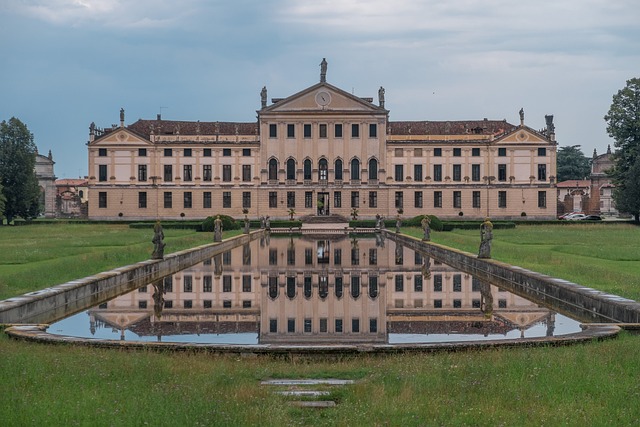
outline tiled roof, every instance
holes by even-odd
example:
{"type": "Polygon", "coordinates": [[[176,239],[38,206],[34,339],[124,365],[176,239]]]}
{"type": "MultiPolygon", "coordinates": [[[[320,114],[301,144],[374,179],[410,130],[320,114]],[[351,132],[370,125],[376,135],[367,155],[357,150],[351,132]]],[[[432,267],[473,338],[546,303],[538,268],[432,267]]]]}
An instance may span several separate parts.
{"type": "Polygon", "coordinates": [[[56,186],[84,186],[88,185],[88,181],[85,179],[58,179],[54,182],[56,186]]]}
{"type": "Polygon", "coordinates": [[[473,120],[471,121],[390,121],[388,124],[391,135],[463,135],[467,134],[492,135],[500,135],[513,130],[517,127],[503,120],[498,121],[494,120],[473,120]]]}
{"type": "Polygon", "coordinates": [[[258,127],[257,122],[216,122],[184,121],[160,120],[145,120],[141,119],[126,127],[130,130],[139,134],[149,137],[153,129],[153,134],[160,135],[174,134],[187,135],[236,135],[258,135],[258,127]]]}
{"type": "Polygon", "coordinates": [[[573,188],[586,187],[590,187],[592,181],[588,180],[565,180],[567,181],[558,182],[556,186],[559,188],[573,188]]]}

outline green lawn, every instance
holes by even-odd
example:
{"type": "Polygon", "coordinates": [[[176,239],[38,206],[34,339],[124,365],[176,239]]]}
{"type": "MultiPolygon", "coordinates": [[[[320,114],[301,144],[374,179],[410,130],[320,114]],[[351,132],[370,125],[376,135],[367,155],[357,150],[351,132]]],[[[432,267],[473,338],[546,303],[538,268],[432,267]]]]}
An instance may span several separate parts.
{"type": "MultiPolygon", "coordinates": [[[[503,426],[528,425],[622,426],[640,424],[640,337],[625,332],[617,339],[565,347],[525,348],[430,354],[401,354],[384,357],[363,356],[331,360],[282,359],[220,356],[198,353],[161,353],[47,345],[14,341],[0,335],[0,419],[5,426],[36,425],[213,425],[228,426],[243,425],[412,426],[435,425],[503,426]],[[339,403],[335,408],[323,410],[298,409],[289,405],[287,399],[258,384],[265,378],[307,378],[329,377],[355,379],[357,384],[333,390],[330,397],[339,403]]],[[[605,226],[524,227],[494,231],[494,258],[563,277],[576,282],[628,296],[637,295],[640,270],[639,229],[626,225],[605,226]],[[607,265],[623,272],[607,271],[607,265]]],[[[131,230],[122,226],[0,227],[1,278],[6,296],[38,288],[39,281],[28,285],[16,284],[23,273],[39,269],[50,285],[149,257],[151,231],[131,230]]],[[[448,233],[433,233],[433,241],[476,252],[480,232],[456,231],[448,233]]],[[[168,252],[209,241],[211,234],[167,229],[168,252]]],[[[417,234],[418,229],[402,231],[417,234]]]]}

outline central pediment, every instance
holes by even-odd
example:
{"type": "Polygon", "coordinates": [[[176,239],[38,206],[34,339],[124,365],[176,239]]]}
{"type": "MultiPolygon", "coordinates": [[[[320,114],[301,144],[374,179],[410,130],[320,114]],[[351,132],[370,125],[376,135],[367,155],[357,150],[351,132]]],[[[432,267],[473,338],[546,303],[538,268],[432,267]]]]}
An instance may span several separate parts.
{"type": "Polygon", "coordinates": [[[335,112],[388,113],[384,108],[374,104],[371,98],[360,98],[325,82],[321,82],[286,98],[280,99],[273,99],[274,103],[266,107],[259,111],[260,114],[278,113],[313,112],[319,112],[323,111],[330,112],[335,111],[335,112]]]}

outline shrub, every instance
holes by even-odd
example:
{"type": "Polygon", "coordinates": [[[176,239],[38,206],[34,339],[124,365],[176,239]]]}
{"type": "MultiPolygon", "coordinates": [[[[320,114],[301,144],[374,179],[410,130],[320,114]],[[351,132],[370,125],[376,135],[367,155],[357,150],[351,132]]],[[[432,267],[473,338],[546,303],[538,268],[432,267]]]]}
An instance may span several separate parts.
{"type": "MultiPolygon", "coordinates": [[[[243,226],[233,218],[229,216],[225,215],[219,215],[221,220],[222,220],[222,224],[223,230],[237,230],[243,226]]],[[[202,222],[201,227],[201,231],[214,232],[214,222],[217,215],[208,217],[202,222]]]]}

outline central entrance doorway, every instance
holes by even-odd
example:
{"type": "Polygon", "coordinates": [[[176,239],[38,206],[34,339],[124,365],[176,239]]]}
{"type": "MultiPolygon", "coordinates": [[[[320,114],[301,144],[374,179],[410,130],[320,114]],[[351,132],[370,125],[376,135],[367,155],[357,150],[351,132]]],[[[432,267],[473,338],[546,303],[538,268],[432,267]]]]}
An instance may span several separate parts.
{"type": "Polygon", "coordinates": [[[326,216],[330,215],[329,202],[329,193],[327,192],[320,192],[318,193],[317,202],[317,215],[320,216],[326,216]]]}

